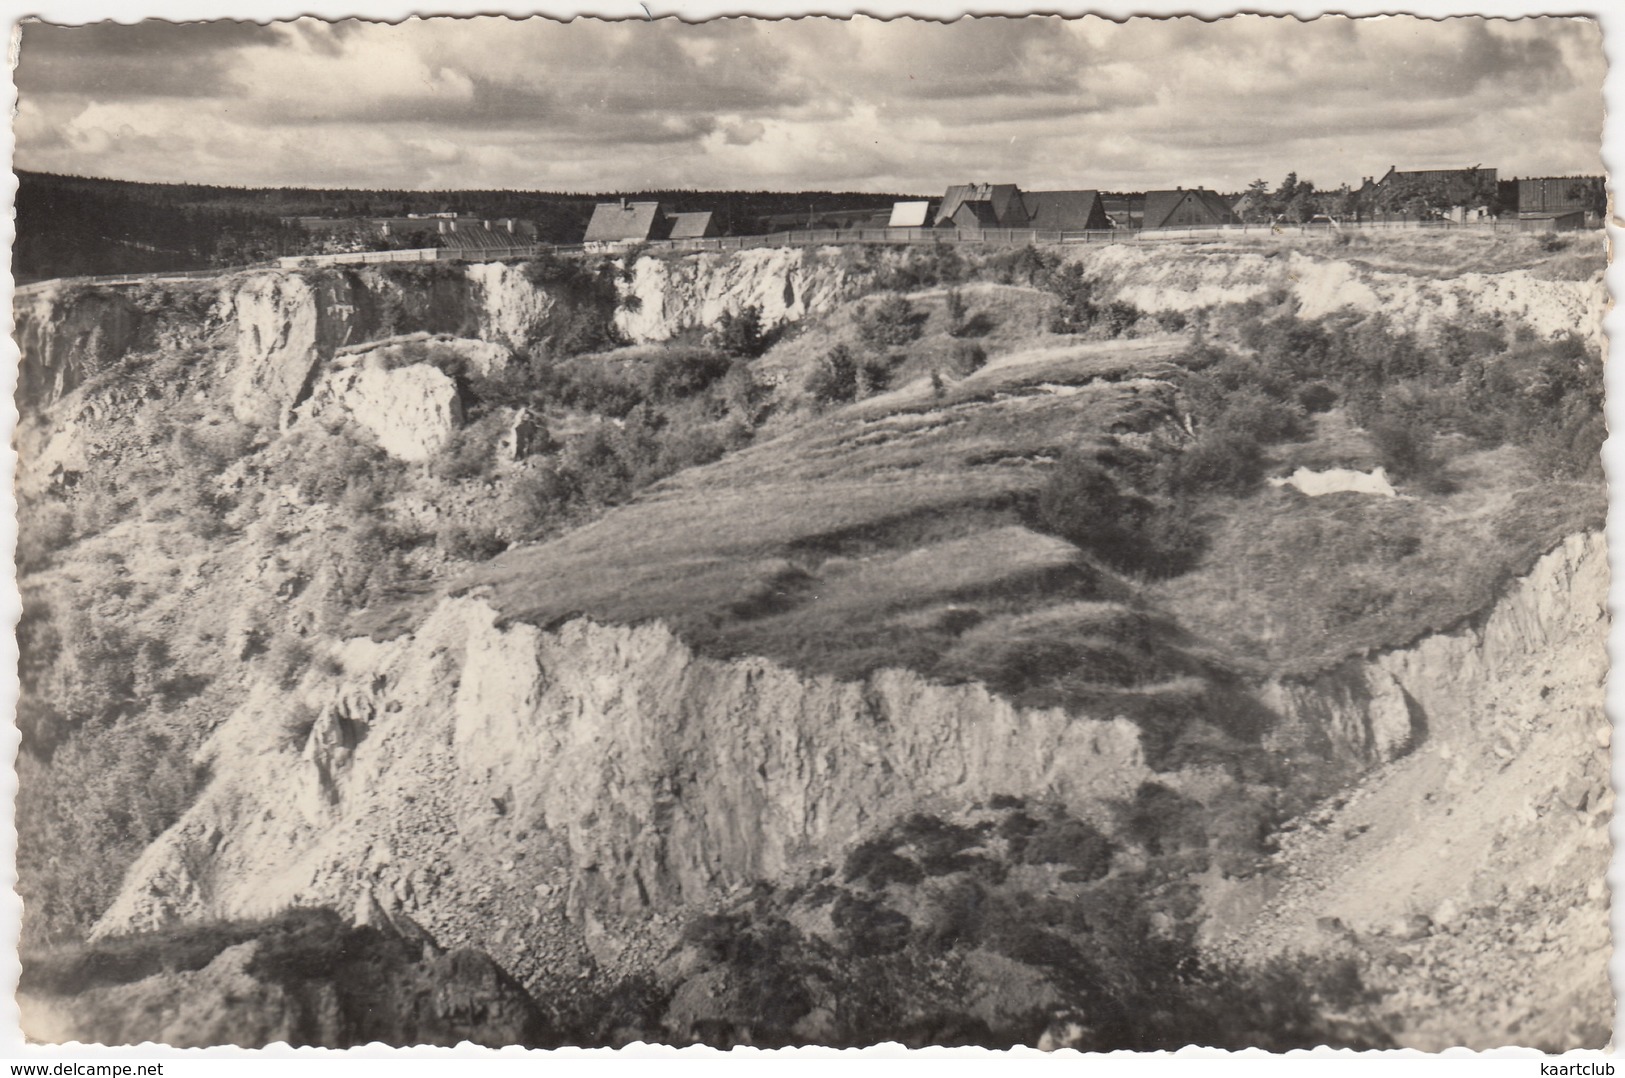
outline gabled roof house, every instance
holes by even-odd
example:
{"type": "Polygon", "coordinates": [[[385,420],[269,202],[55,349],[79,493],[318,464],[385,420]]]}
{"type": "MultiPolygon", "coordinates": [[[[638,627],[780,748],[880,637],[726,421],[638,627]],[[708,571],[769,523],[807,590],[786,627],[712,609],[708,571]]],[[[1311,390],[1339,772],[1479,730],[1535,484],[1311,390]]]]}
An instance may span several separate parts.
{"type": "Polygon", "coordinates": [[[1026,227],[1047,231],[1110,230],[1112,225],[1098,191],[1092,190],[1023,192],[1021,198],[1027,219],[1026,227]]]}
{"type": "Polygon", "coordinates": [[[694,239],[711,237],[716,234],[713,222],[713,211],[695,211],[674,213],[667,215],[669,230],[665,238],[674,239],[694,239]]]}
{"type": "Polygon", "coordinates": [[[1229,204],[1216,193],[1203,189],[1178,189],[1170,191],[1151,191],[1146,194],[1142,229],[1198,227],[1211,227],[1237,223],[1237,219],[1229,204]]]}
{"type": "Polygon", "coordinates": [[[639,243],[662,237],[666,222],[660,202],[629,202],[623,199],[617,202],[596,204],[582,241],[587,244],[639,243]]]}
{"type": "Polygon", "coordinates": [[[978,183],[949,186],[933,223],[937,227],[953,226],[970,228],[1027,227],[1027,221],[1018,186],[1014,184],[993,184],[978,183]]]}

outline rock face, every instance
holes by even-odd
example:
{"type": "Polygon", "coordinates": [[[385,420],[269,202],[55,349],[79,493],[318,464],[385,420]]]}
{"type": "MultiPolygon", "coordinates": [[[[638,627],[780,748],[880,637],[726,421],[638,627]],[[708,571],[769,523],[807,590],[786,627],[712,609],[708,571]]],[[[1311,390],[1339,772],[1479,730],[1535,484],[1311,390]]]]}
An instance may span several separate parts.
{"type": "Polygon", "coordinates": [[[456,383],[436,367],[421,363],[393,369],[385,368],[374,358],[351,361],[324,377],[309,407],[312,416],[339,410],[373,435],[380,447],[396,459],[419,463],[435,455],[463,423],[463,410],[456,383]]]}
{"type": "Polygon", "coordinates": [[[444,951],[419,931],[412,939],[388,923],[349,926],[329,910],[301,910],[260,925],[207,926],[164,936],[120,941],[116,955],[98,956],[96,949],[65,959],[52,955],[25,972],[18,994],[24,1032],[33,1040],[59,1043],[72,1040],[113,1045],[153,1041],[179,1048],[230,1044],[253,1048],[275,1043],[343,1048],[369,1043],[456,1045],[466,1040],[493,1047],[544,1041],[543,1017],[527,994],[485,954],[470,950],[444,951]]]}
{"type": "Polygon", "coordinates": [[[700,658],[659,625],[620,629],[577,620],[549,633],[523,624],[500,629],[485,603],[447,599],[416,635],[384,645],[353,641],[342,680],[310,675],[301,692],[324,700],[321,719],[298,750],[267,748],[289,701],[272,692],[250,701],[204,749],[215,779],[184,819],[141,857],[96,932],[105,935],[187,920],[269,913],[292,904],[347,903],[364,882],[410,896],[404,906],[437,933],[467,920],[452,895],[412,871],[456,861],[455,836],[504,831],[531,835],[515,845],[521,856],[544,835],[559,845],[560,859],[527,857],[492,881],[499,890],[523,895],[565,881],[557,895],[576,915],[640,915],[650,907],[706,900],[735,883],[776,876],[803,853],[841,849],[870,819],[946,800],[970,800],[1004,792],[1051,795],[1084,811],[1132,791],[1147,776],[1135,728],[1125,720],[1071,720],[1059,710],[1023,710],[974,686],[940,687],[905,672],[885,671],[860,684],[802,676],[760,659],[729,662],[700,658]]]}
{"type": "Polygon", "coordinates": [[[1307,496],[1314,497],[1338,493],[1361,493],[1395,498],[1396,493],[1383,468],[1379,467],[1370,472],[1339,468],[1320,470],[1298,467],[1291,476],[1283,478],[1270,478],[1269,483],[1274,486],[1291,486],[1307,496]]]}
{"type": "MultiPolygon", "coordinates": [[[[390,642],[350,641],[342,677],[311,672],[299,691],[304,705],[323,714],[301,745],[278,746],[275,733],[290,702],[275,692],[260,693],[223,725],[203,751],[214,779],[185,817],[141,856],[95,933],[101,936],[203,919],[266,915],[292,904],[348,904],[365,885],[448,941],[481,945],[524,979],[527,957],[485,937],[496,910],[560,909],[613,954],[618,920],[713,900],[731,887],[839,853],[870,821],[1008,794],[1051,798],[1087,819],[1149,778],[1136,728],[1124,719],[1071,719],[1059,710],[1020,709],[976,686],[939,686],[906,672],[884,671],[859,684],[801,675],[766,661],[699,658],[661,626],[611,627],[577,619],[549,632],[523,623],[504,627],[478,598],[446,599],[415,635],[390,642]],[[467,849],[475,840],[490,845],[482,860],[467,849]],[[484,921],[468,907],[485,902],[484,921]]],[[[1262,686],[1261,698],[1281,716],[1276,742],[1354,772],[1399,755],[1422,739],[1472,726],[1490,693],[1538,692],[1539,677],[1597,678],[1607,666],[1601,643],[1604,549],[1600,536],[1575,536],[1547,556],[1479,622],[1306,680],[1262,686]]]]}
{"type": "Polygon", "coordinates": [[[143,326],[143,315],[127,298],[111,290],[68,290],[60,286],[17,297],[14,304],[15,336],[23,360],[19,368],[18,399],[39,406],[48,405],[80,385],[91,374],[117,360],[135,344],[143,326]]]}
{"type": "Polygon", "coordinates": [[[631,281],[622,287],[634,301],[616,313],[616,326],[633,342],[665,341],[685,329],[714,325],[725,312],[735,312],[752,305],[759,307],[764,331],[828,310],[854,293],[855,276],[841,266],[833,252],[801,248],[762,248],[722,254],[701,254],[678,258],[643,257],[635,265],[631,281]]]}
{"type": "Polygon", "coordinates": [[[431,353],[457,358],[471,373],[488,376],[504,368],[513,360],[512,351],[504,345],[484,340],[423,332],[415,332],[343,347],[337,353],[338,358],[355,357],[358,363],[364,360],[390,367],[406,366],[431,353]]]}
{"type": "Polygon", "coordinates": [[[1100,279],[1112,298],[1130,302],[1146,311],[1189,311],[1212,305],[1247,301],[1284,288],[1298,300],[1300,317],[1312,320],[1348,307],[1362,313],[1380,313],[1424,336],[1445,323],[1472,316],[1494,324],[1521,324],[1548,338],[1573,331],[1599,350],[1604,345],[1600,314],[1607,309],[1607,295],[1601,272],[1586,281],[1546,280],[1521,270],[1492,274],[1469,273],[1443,279],[1376,270],[1338,258],[1318,258],[1300,252],[1211,254],[1197,250],[1179,255],[1162,248],[1117,244],[1084,250],[1077,259],[1100,279]]]}
{"type": "Polygon", "coordinates": [[[335,275],[313,280],[297,274],[268,273],[250,276],[231,298],[236,321],[238,361],[231,378],[231,403],[237,418],[243,422],[284,428],[292,418],[292,410],[309,395],[321,362],[332,356],[338,347],[361,337],[363,328],[358,319],[355,293],[347,278],[335,275]]]}
{"type": "MultiPolygon", "coordinates": [[[[265,271],[223,281],[215,318],[235,324],[236,349],[225,370],[237,418],[262,425],[285,426],[323,364],[347,345],[410,333],[448,334],[522,352],[582,316],[608,321],[632,343],[663,341],[749,305],[759,306],[767,330],[831,309],[857,292],[872,268],[854,268],[838,249],[765,249],[640,259],[618,286],[622,305],[533,281],[524,266],[497,264],[439,267],[435,273],[391,273],[388,267],[363,267],[343,272],[265,271]]],[[[1529,327],[1545,337],[1573,331],[1598,346],[1606,292],[1600,275],[1584,281],[1544,280],[1525,271],[1433,278],[1381,271],[1333,257],[1193,252],[1110,244],[1076,253],[1110,295],[1154,312],[1253,299],[1284,288],[1297,297],[1302,317],[1317,317],[1338,308],[1387,313],[1422,332],[1464,315],[1529,327]]],[[[46,405],[131,349],[163,319],[183,316],[161,309],[147,314],[120,291],[57,288],[21,295],[13,304],[23,356],[19,396],[46,405]]]]}
{"type": "Polygon", "coordinates": [[[521,266],[498,263],[471,265],[466,271],[477,296],[481,338],[518,350],[525,347],[547,326],[559,305],[554,296],[532,283],[521,266]]]}
{"type": "Polygon", "coordinates": [[[1451,632],[1431,635],[1406,648],[1348,660],[1314,678],[1270,683],[1261,698],[1283,717],[1282,739],[1300,738],[1320,751],[1362,767],[1394,759],[1426,738],[1470,734],[1475,724],[1493,717],[1485,701],[1519,693],[1538,700],[1543,684],[1596,685],[1601,707],[1601,682],[1608,668],[1604,645],[1608,586],[1607,551],[1602,534],[1574,535],[1539,560],[1528,575],[1513,583],[1482,619],[1451,632]]]}

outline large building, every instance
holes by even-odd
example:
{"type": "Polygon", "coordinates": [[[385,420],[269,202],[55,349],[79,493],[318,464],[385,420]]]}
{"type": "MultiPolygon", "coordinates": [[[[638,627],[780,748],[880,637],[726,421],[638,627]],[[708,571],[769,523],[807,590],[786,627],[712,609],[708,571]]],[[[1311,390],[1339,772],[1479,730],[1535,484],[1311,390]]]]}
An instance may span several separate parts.
{"type": "Polygon", "coordinates": [[[588,245],[634,244],[665,237],[666,217],[659,202],[632,202],[622,199],[617,202],[596,204],[582,241],[588,245]]]}
{"type": "Polygon", "coordinates": [[[717,235],[714,225],[712,211],[676,212],[666,216],[669,224],[666,237],[673,240],[707,238],[717,235]]]}
{"type": "Polygon", "coordinates": [[[1147,229],[1215,227],[1238,223],[1238,219],[1227,201],[1216,193],[1200,188],[1151,191],[1145,195],[1142,228],[1147,229]]]}
{"type": "Polygon", "coordinates": [[[717,235],[714,213],[710,211],[669,212],[659,201],[631,201],[622,199],[615,202],[599,203],[595,207],[583,238],[583,245],[595,248],[633,245],[658,240],[700,239],[717,235]]]}
{"type": "Polygon", "coordinates": [[[1103,231],[1112,229],[1112,225],[1099,192],[1094,190],[1023,192],[1021,198],[1027,218],[1027,227],[1045,231],[1103,231]]]}
{"type": "Polygon", "coordinates": [[[982,228],[1014,228],[1027,227],[1027,217],[1018,185],[1012,184],[996,184],[975,183],[949,186],[934,220],[935,227],[982,228]]]}
{"type": "Polygon", "coordinates": [[[974,229],[1016,228],[1058,232],[1065,231],[1110,230],[1112,224],[1098,190],[1023,192],[1017,184],[978,184],[950,185],[934,217],[935,226],[974,229]]]}
{"type": "Polygon", "coordinates": [[[1400,171],[1393,165],[1381,179],[1365,178],[1356,198],[1356,212],[1360,219],[1443,217],[1459,220],[1499,212],[1498,170],[1475,165],[1467,168],[1400,171]]]}
{"type": "Polygon", "coordinates": [[[1599,176],[1524,178],[1518,180],[1518,211],[1521,218],[1536,215],[1565,216],[1577,212],[1593,217],[1600,217],[1606,208],[1606,186],[1604,178],[1599,176]]]}

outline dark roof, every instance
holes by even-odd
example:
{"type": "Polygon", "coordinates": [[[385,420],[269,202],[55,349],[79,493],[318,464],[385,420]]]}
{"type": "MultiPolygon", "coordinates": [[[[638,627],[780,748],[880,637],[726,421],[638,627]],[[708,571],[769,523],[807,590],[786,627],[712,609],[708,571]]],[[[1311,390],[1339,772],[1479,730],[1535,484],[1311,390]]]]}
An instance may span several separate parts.
{"type": "Polygon", "coordinates": [[[949,186],[935,219],[936,224],[943,224],[956,216],[961,205],[968,202],[990,204],[995,222],[984,227],[1011,227],[1025,225],[1025,220],[1012,220],[1011,209],[1020,209],[1020,191],[1016,184],[966,184],[949,186]]]}
{"type": "Polygon", "coordinates": [[[712,211],[678,212],[668,215],[670,226],[668,238],[673,239],[702,238],[711,235],[712,211]]]}
{"type": "Polygon", "coordinates": [[[1162,228],[1180,207],[1187,204],[1194,205],[1202,215],[1215,224],[1230,223],[1235,218],[1229,205],[1216,193],[1203,189],[1182,189],[1170,191],[1151,191],[1146,194],[1142,227],[1148,229],[1162,228]]]}
{"type": "Polygon", "coordinates": [[[1497,169],[1477,167],[1466,168],[1401,171],[1392,166],[1388,173],[1378,183],[1384,184],[1392,180],[1402,181],[1476,179],[1483,176],[1492,182],[1496,179],[1497,169]]]}
{"type": "Polygon", "coordinates": [[[992,202],[986,201],[960,201],[951,222],[962,227],[995,228],[1001,227],[1000,220],[992,202]],[[975,223],[971,224],[960,219],[968,215],[975,223]]]}
{"type": "Polygon", "coordinates": [[[1098,191],[1092,190],[1070,191],[1024,192],[1021,197],[1028,220],[1026,227],[1049,231],[1074,231],[1110,228],[1098,191]]]}
{"type": "Polygon", "coordinates": [[[515,233],[510,233],[504,228],[493,229],[482,224],[466,224],[460,222],[458,228],[441,233],[439,237],[445,248],[460,251],[474,251],[511,248],[518,246],[530,246],[528,237],[515,233]]]}
{"type": "Polygon", "coordinates": [[[582,242],[642,242],[653,237],[662,220],[661,207],[659,202],[597,203],[582,242]]]}

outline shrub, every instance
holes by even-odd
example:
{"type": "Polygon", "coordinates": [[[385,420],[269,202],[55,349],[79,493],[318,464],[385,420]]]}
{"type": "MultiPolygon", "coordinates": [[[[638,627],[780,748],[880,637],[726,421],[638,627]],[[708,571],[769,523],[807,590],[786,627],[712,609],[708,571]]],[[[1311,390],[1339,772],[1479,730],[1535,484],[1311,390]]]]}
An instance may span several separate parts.
{"type": "Polygon", "coordinates": [[[1131,800],[1116,803],[1113,808],[1119,826],[1126,837],[1142,846],[1153,855],[1175,852],[1180,849],[1207,847],[1208,837],[1203,819],[1205,811],[1201,804],[1161,783],[1147,780],[1141,784],[1131,800]]]}
{"type": "Polygon", "coordinates": [[[552,363],[540,355],[531,358],[531,382],[535,396],[585,411],[616,418],[623,418],[646,400],[646,391],[642,380],[624,365],[587,357],[552,363]]]}
{"type": "Polygon", "coordinates": [[[273,681],[283,691],[293,690],[313,663],[314,651],[310,644],[302,638],[291,633],[284,633],[277,636],[273,642],[267,659],[273,681]]]}
{"type": "Polygon", "coordinates": [[[1169,490],[1182,493],[1223,492],[1245,493],[1257,485],[1263,476],[1263,453],[1258,441],[1246,433],[1227,427],[1207,429],[1169,461],[1165,468],[1163,482],[1169,490]]]}
{"type": "Polygon", "coordinates": [[[950,349],[948,368],[956,377],[964,377],[980,369],[987,361],[986,352],[981,346],[969,341],[956,341],[950,349]]]}
{"type": "Polygon", "coordinates": [[[987,258],[987,264],[997,282],[1005,284],[1022,283],[1038,287],[1046,287],[1051,276],[1060,264],[1059,256],[1040,251],[1030,244],[1014,251],[1002,251],[987,258]]]}
{"type": "Polygon", "coordinates": [[[507,418],[501,411],[493,411],[474,422],[454,429],[446,444],[439,449],[428,465],[431,474],[443,480],[457,481],[488,477],[497,463],[497,444],[504,432],[507,418]]]}
{"type": "Polygon", "coordinates": [[[504,551],[508,545],[497,529],[489,526],[469,525],[458,522],[449,522],[440,526],[436,532],[436,546],[449,557],[466,561],[484,561],[504,551]]]}
{"type": "Polygon", "coordinates": [[[958,336],[963,328],[968,311],[962,292],[957,288],[950,287],[946,292],[945,299],[945,311],[948,322],[948,332],[950,336],[958,336]]]}
{"type": "Polygon", "coordinates": [[[728,356],[751,358],[761,355],[771,342],[762,329],[760,306],[748,305],[736,312],[725,311],[719,319],[710,336],[712,346],[728,356]]]}
{"type": "Polygon", "coordinates": [[[560,469],[569,475],[573,485],[583,499],[592,505],[607,505],[621,501],[631,491],[633,474],[624,445],[624,433],[608,423],[599,423],[568,439],[560,456],[560,469]]]}
{"type": "Polygon", "coordinates": [[[1159,328],[1165,332],[1175,333],[1183,331],[1189,326],[1189,317],[1185,312],[1178,310],[1164,310],[1156,313],[1154,317],[1159,328]]]}
{"type": "Polygon", "coordinates": [[[26,752],[16,759],[18,790],[15,812],[17,832],[17,889],[23,899],[23,947],[82,937],[112,902],[133,860],[189,807],[202,783],[190,761],[195,745],[154,730],[136,719],[85,727],[73,733],[51,756],[49,766],[26,752]]]}
{"type": "Polygon", "coordinates": [[[876,899],[859,898],[843,893],[832,906],[830,918],[846,951],[855,957],[872,957],[898,951],[907,944],[913,924],[906,915],[884,906],[876,899]]]}
{"type": "Polygon", "coordinates": [[[1326,382],[1316,381],[1302,387],[1298,393],[1298,403],[1307,414],[1319,414],[1328,411],[1338,400],[1337,391],[1326,382]]]}
{"type": "Polygon", "coordinates": [[[513,479],[507,488],[503,506],[503,529],[516,540],[528,540],[540,537],[567,515],[570,503],[576,492],[570,477],[551,464],[529,467],[513,479]]]}
{"type": "Polygon", "coordinates": [[[854,395],[858,400],[883,392],[890,387],[893,367],[898,357],[866,358],[858,365],[855,376],[854,395]]]}
{"type": "Polygon", "coordinates": [[[1030,864],[1047,864],[1062,863],[1083,871],[1082,881],[1102,878],[1109,873],[1115,847],[1098,829],[1084,821],[1068,817],[1048,819],[1038,826],[1028,838],[1023,853],[1023,859],[1030,864]]]}
{"type": "Polygon", "coordinates": [[[1097,281],[1087,276],[1081,264],[1074,263],[1051,275],[1047,286],[1056,296],[1059,302],[1051,317],[1050,330],[1062,334],[1079,334],[1095,331],[1108,338],[1119,338],[1140,319],[1141,313],[1134,305],[1121,301],[1102,303],[1096,301],[1097,281]]]}
{"type": "Polygon", "coordinates": [[[839,343],[824,357],[808,376],[805,387],[810,396],[820,404],[842,403],[853,400],[857,390],[857,363],[848,347],[839,343]]]}
{"type": "Polygon", "coordinates": [[[649,366],[646,376],[647,396],[656,402],[667,403],[692,397],[705,391],[733,370],[736,361],[733,357],[754,354],[746,352],[731,352],[725,345],[719,350],[672,347],[663,350],[649,366]]]}
{"type": "Polygon", "coordinates": [[[861,340],[873,349],[880,350],[905,346],[920,337],[924,318],[903,295],[891,294],[864,308],[860,313],[857,322],[858,333],[861,340]]]}
{"type": "Polygon", "coordinates": [[[1271,444],[1302,439],[1308,432],[1303,412],[1296,403],[1285,403],[1252,386],[1243,386],[1229,393],[1224,400],[1220,411],[1208,420],[1208,427],[1230,431],[1247,436],[1261,444],[1271,444]]]}
{"type": "Polygon", "coordinates": [[[1428,489],[1447,490],[1447,480],[1444,474],[1445,461],[1435,452],[1433,432],[1420,416],[1400,414],[1379,417],[1368,425],[1367,431],[1389,475],[1397,480],[1414,482],[1428,489]]]}
{"type": "Polygon", "coordinates": [[[1125,567],[1137,564],[1143,547],[1143,527],[1151,512],[1150,504],[1137,496],[1121,492],[1108,472],[1087,455],[1069,451],[1054,466],[1037,500],[1037,519],[1042,528],[1102,557],[1108,564],[1125,567]]]}
{"type": "Polygon", "coordinates": [[[843,869],[843,879],[848,883],[864,882],[872,887],[881,888],[893,883],[912,885],[920,883],[924,877],[922,869],[913,861],[895,852],[896,840],[889,835],[859,843],[847,856],[843,869]]]}
{"type": "Polygon", "coordinates": [[[22,575],[45,567],[56,552],[73,542],[75,520],[73,511],[59,501],[48,501],[24,508],[19,514],[16,553],[17,568],[22,575]]]}

